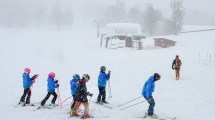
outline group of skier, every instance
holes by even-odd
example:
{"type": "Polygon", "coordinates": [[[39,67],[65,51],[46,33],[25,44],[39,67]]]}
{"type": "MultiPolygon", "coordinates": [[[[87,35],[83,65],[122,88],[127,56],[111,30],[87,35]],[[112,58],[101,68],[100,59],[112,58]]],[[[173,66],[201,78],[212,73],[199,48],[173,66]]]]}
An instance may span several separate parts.
{"type": "MultiPolygon", "coordinates": [[[[77,110],[82,103],[84,107],[84,115],[82,116],[85,120],[85,118],[89,118],[91,117],[89,114],[89,105],[87,97],[88,96],[92,97],[94,95],[93,94],[87,91],[87,88],[86,83],[90,80],[90,76],[87,74],[83,74],[81,79],[81,77],[77,74],[75,74],[74,73],[73,78],[70,82],[71,94],[73,97],[73,101],[71,107],[71,111],[70,116],[73,117],[78,117],[81,115],[77,114],[77,110]]],[[[23,78],[23,84],[24,92],[20,100],[19,104],[23,105],[24,106],[30,104],[31,92],[31,90],[35,81],[39,76],[38,74],[33,75],[33,77],[30,77],[30,72],[31,72],[30,68],[26,68],[24,69],[23,78]],[[27,99],[26,97],[27,94],[27,99]]],[[[100,72],[98,78],[98,86],[99,92],[98,96],[97,101],[96,103],[101,104],[105,103],[108,104],[108,102],[106,100],[106,82],[109,80],[111,72],[105,73],[106,69],[105,65],[100,68],[100,72]]],[[[51,101],[51,106],[57,106],[57,104],[55,104],[55,102],[58,96],[56,92],[55,93],[55,89],[59,87],[58,80],[55,80],[55,74],[54,72],[50,72],[48,75],[47,84],[47,92],[48,92],[45,98],[41,101],[40,106],[41,108],[45,107],[45,104],[48,99],[49,99],[50,95],[53,95],[54,96],[52,100],[51,101]]]]}
{"type": "MultiPolygon", "coordinates": [[[[85,118],[89,118],[93,117],[89,115],[89,105],[87,97],[88,96],[92,97],[93,95],[92,93],[88,92],[87,93],[86,81],[87,83],[90,79],[90,76],[88,74],[84,74],[82,77],[82,79],[79,78],[81,77],[77,74],[73,75],[73,79],[70,82],[71,89],[71,93],[73,97],[73,103],[71,107],[71,112],[70,116],[73,117],[78,117],[81,115],[77,114],[77,110],[82,103],[84,106],[84,115],[82,116],[85,120],[85,118]]],[[[108,71],[108,75],[106,72],[105,74],[106,68],[107,67],[103,66],[100,68],[100,72],[98,78],[98,85],[99,93],[97,98],[97,102],[95,103],[102,104],[104,103],[108,104],[108,102],[106,100],[106,84],[107,80],[109,80],[111,71],[108,71]]]]}
{"type": "MultiPolygon", "coordinates": [[[[24,71],[22,78],[23,76],[23,85],[24,91],[19,103],[20,104],[24,106],[30,104],[31,92],[31,90],[35,81],[39,76],[39,74],[36,74],[32,76],[34,77],[30,77],[30,72],[31,72],[30,68],[25,68],[24,71]],[[26,97],[27,94],[27,99],[26,97]]],[[[47,84],[47,90],[48,92],[46,96],[42,101],[41,103],[41,107],[43,107],[48,99],[49,99],[50,95],[53,95],[54,96],[51,102],[51,105],[55,106],[58,104],[55,104],[56,98],[57,100],[57,95],[55,91],[56,90],[54,89],[59,87],[58,80],[53,79],[55,78],[55,74],[54,72],[50,72],[48,75],[47,84]]]]}
{"type": "MultiPolygon", "coordinates": [[[[70,82],[71,94],[73,98],[73,103],[72,101],[70,116],[73,117],[77,117],[81,116],[77,113],[77,110],[80,106],[82,103],[84,107],[84,113],[82,117],[84,118],[84,119],[92,117],[89,114],[89,105],[87,96],[93,97],[93,94],[87,91],[87,88],[86,83],[90,80],[90,76],[87,74],[83,74],[81,78],[78,74],[74,74],[72,80],[70,80],[70,82]]],[[[147,113],[151,118],[155,118],[157,117],[154,113],[155,102],[153,97],[152,94],[154,92],[155,86],[155,82],[159,80],[160,80],[161,76],[157,73],[154,73],[154,75],[150,76],[148,80],[144,83],[142,91],[142,96],[146,99],[149,104],[148,113],[147,113]]],[[[23,85],[24,91],[19,103],[23,105],[30,104],[31,90],[32,85],[39,76],[38,74],[32,75],[34,76],[30,78],[30,68],[26,68],[24,69],[23,78],[23,85]],[[26,97],[27,94],[27,99],[26,97]]],[[[109,104],[106,100],[106,86],[107,82],[110,78],[111,71],[108,71],[108,73],[106,73],[106,68],[105,66],[101,66],[100,71],[98,78],[98,88],[99,92],[96,103],[101,104],[109,104]]],[[[53,106],[57,106],[57,104],[55,104],[55,102],[58,96],[55,91],[55,89],[59,87],[58,80],[55,80],[55,73],[51,71],[48,75],[47,84],[47,90],[48,92],[45,98],[41,101],[40,106],[40,107],[44,107],[45,103],[49,99],[50,95],[54,96],[51,102],[52,107],[53,106]]],[[[173,61],[172,65],[172,69],[176,71],[176,80],[178,80],[180,76],[180,68],[182,63],[181,62],[178,55],[176,55],[176,57],[173,61]]]]}

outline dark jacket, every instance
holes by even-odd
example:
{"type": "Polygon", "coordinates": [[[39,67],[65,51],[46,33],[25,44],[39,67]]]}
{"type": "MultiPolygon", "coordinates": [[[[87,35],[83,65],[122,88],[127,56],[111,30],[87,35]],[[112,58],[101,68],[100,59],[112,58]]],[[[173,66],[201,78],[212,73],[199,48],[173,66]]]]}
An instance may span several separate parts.
{"type": "Polygon", "coordinates": [[[89,93],[88,94],[86,84],[84,80],[80,80],[78,81],[79,83],[77,90],[77,93],[75,97],[76,101],[84,102],[88,102],[87,96],[89,93]]]}
{"type": "Polygon", "coordinates": [[[178,60],[174,59],[172,64],[172,68],[178,70],[179,70],[182,64],[181,60],[179,58],[178,60]]]}

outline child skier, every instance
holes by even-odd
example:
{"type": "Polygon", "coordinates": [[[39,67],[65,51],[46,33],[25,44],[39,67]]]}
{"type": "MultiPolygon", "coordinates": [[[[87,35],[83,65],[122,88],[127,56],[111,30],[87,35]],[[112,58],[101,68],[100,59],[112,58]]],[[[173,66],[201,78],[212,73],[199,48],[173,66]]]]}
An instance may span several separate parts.
{"type": "Polygon", "coordinates": [[[77,92],[78,84],[78,80],[80,80],[80,76],[78,74],[74,74],[76,75],[73,75],[73,79],[71,80],[70,81],[71,95],[72,93],[73,98],[73,102],[71,106],[71,111],[72,111],[75,105],[76,101],[76,97],[75,97],[77,92]]]}
{"type": "Polygon", "coordinates": [[[105,73],[106,69],[105,65],[104,67],[103,65],[100,69],[100,73],[98,77],[98,86],[99,92],[98,96],[97,101],[96,103],[103,104],[104,103],[108,104],[108,102],[106,100],[106,89],[105,91],[106,87],[106,82],[109,80],[110,76],[110,71],[108,71],[108,74],[105,73]],[[102,98],[102,102],[101,100],[102,98]]]}
{"type": "Polygon", "coordinates": [[[160,80],[161,76],[157,73],[155,73],[153,77],[152,75],[145,83],[142,90],[142,96],[146,99],[149,104],[148,112],[148,116],[155,119],[158,117],[154,114],[154,110],[155,102],[153,97],[152,94],[154,92],[155,86],[155,81],[156,81],[160,80]]]}
{"type": "Polygon", "coordinates": [[[57,100],[57,95],[55,91],[56,90],[54,89],[59,87],[58,80],[54,80],[55,76],[55,73],[54,72],[50,72],[48,76],[47,90],[48,92],[46,96],[42,101],[41,103],[41,107],[44,107],[45,104],[48,99],[49,99],[50,95],[53,95],[54,96],[51,102],[51,105],[54,106],[58,106],[55,104],[56,98],[57,100]]]}
{"type": "Polygon", "coordinates": [[[35,74],[31,79],[29,75],[31,71],[30,68],[26,68],[25,67],[24,72],[22,76],[23,80],[23,84],[24,92],[22,96],[21,97],[19,104],[23,105],[24,107],[26,104],[30,104],[31,92],[31,87],[35,81],[36,78],[38,78],[38,74],[35,74]],[[26,94],[27,95],[26,102],[25,100],[26,94]]]}
{"type": "Polygon", "coordinates": [[[180,60],[178,55],[176,55],[176,57],[173,61],[172,65],[172,69],[175,70],[176,76],[176,80],[178,80],[180,76],[180,68],[182,64],[181,60],[180,60]]]}
{"type": "Polygon", "coordinates": [[[87,93],[86,81],[87,83],[90,79],[90,76],[87,74],[83,74],[82,79],[78,81],[79,83],[76,96],[75,99],[76,99],[76,103],[74,107],[74,108],[71,113],[71,117],[78,117],[81,115],[77,114],[77,110],[82,103],[84,106],[84,115],[82,116],[83,118],[84,119],[92,117],[92,116],[89,115],[89,105],[87,97],[88,94],[91,97],[94,95],[88,92],[87,93]]]}

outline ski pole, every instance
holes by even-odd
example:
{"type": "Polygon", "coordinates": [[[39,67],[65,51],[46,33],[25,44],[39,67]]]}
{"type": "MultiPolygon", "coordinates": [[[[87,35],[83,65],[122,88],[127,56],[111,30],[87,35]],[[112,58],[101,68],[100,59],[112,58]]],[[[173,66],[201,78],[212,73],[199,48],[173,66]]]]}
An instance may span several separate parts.
{"type": "Polygon", "coordinates": [[[93,97],[90,97],[89,104],[87,105],[90,105],[91,99],[93,97]]]}
{"type": "Polygon", "coordinates": [[[61,109],[62,107],[60,95],[59,88],[57,88],[58,96],[58,103],[60,106],[61,109]]]}
{"type": "Polygon", "coordinates": [[[108,80],[108,84],[109,94],[109,98],[112,98],[111,88],[110,84],[110,80],[108,80]]]}
{"type": "Polygon", "coordinates": [[[61,102],[61,105],[65,102],[73,96],[71,96],[65,99],[65,100],[61,102]]]}
{"type": "Polygon", "coordinates": [[[140,96],[136,98],[124,103],[119,105],[119,107],[120,107],[131,102],[136,100],[142,97],[143,96],[140,96]]]}
{"type": "Polygon", "coordinates": [[[145,100],[140,102],[139,102],[135,104],[129,106],[121,109],[119,110],[122,110],[132,107],[141,103],[145,102],[145,100]]]}
{"type": "Polygon", "coordinates": [[[34,83],[33,81],[28,92],[31,92],[32,95],[33,84],[34,85],[36,79],[38,79],[39,75],[40,74],[36,74],[37,77],[34,79],[34,83]]]}

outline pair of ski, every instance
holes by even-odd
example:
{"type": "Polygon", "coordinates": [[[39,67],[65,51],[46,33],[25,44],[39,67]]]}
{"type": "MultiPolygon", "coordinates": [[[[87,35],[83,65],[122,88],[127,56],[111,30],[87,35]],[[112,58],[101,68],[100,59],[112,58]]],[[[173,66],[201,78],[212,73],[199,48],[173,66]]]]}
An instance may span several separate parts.
{"type": "Polygon", "coordinates": [[[35,106],[36,103],[29,103],[31,104],[21,103],[19,102],[17,105],[13,106],[14,108],[21,107],[31,106],[35,106]]]}
{"type": "Polygon", "coordinates": [[[144,116],[136,116],[136,118],[138,118],[150,120],[176,120],[176,117],[161,117],[157,115],[153,116],[153,117],[149,115],[148,115],[146,112],[144,116]]]}
{"type": "Polygon", "coordinates": [[[47,105],[43,106],[38,106],[38,108],[32,111],[36,111],[42,109],[52,109],[58,107],[58,105],[53,106],[51,105],[47,105]]]}
{"type": "MultiPolygon", "coordinates": [[[[79,109],[79,111],[78,109],[79,114],[83,114],[81,115],[78,117],[72,117],[71,115],[67,118],[75,118],[86,119],[88,118],[84,118],[83,113],[85,113],[83,111],[79,109]]],[[[91,115],[89,118],[109,118],[109,115],[106,115],[100,116],[101,115],[97,116],[91,115]]],[[[71,110],[70,112],[67,114],[71,114],[71,110]]]]}
{"type": "Polygon", "coordinates": [[[102,106],[110,109],[113,109],[113,107],[109,106],[108,105],[104,103],[103,104],[95,102],[94,103],[102,106]]]}
{"type": "MultiPolygon", "coordinates": [[[[88,117],[91,119],[92,118],[109,118],[109,115],[105,115],[103,116],[92,116],[88,117]]],[[[89,119],[88,118],[84,118],[83,114],[82,116],[78,117],[74,117],[75,118],[85,119],[89,119]]],[[[69,116],[68,118],[73,118],[73,117],[69,116]]]]}

